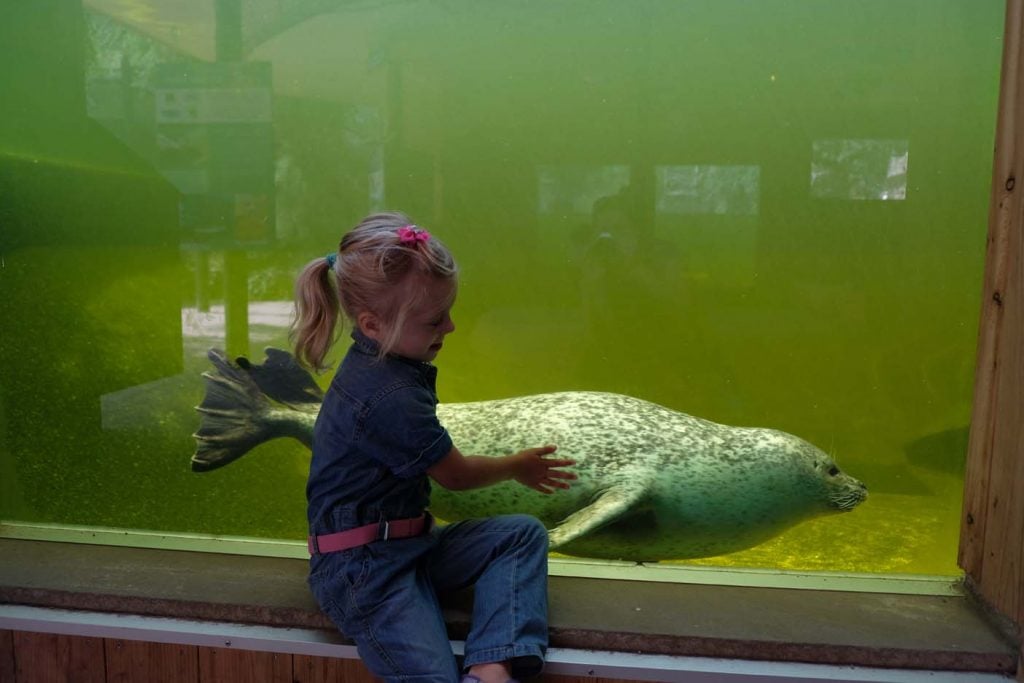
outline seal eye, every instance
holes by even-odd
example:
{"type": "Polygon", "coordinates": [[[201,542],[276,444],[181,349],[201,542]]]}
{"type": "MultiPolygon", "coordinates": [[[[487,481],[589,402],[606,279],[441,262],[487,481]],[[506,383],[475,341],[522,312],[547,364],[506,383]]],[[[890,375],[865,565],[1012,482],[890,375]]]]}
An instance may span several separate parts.
{"type": "Polygon", "coordinates": [[[834,465],[832,465],[829,470],[828,473],[830,476],[834,476],[838,475],[840,471],[838,467],[834,465]]]}

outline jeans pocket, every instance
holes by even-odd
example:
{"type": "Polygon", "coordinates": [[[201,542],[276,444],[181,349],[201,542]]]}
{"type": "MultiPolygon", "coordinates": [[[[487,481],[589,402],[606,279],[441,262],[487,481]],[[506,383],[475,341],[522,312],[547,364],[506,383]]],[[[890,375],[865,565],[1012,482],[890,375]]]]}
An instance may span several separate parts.
{"type": "Polygon", "coordinates": [[[347,625],[350,619],[360,614],[359,603],[360,590],[372,573],[372,557],[363,551],[365,546],[322,556],[318,559],[307,580],[314,597],[324,613],[344,632],[348,632],[347,625]]]}
{"type": "Polygon", "coordinates": [[[339,600],[344,600],[344,597],[338,589],[337,572],[330,562],[321,559],[312,570],[307,578],[307,583],[314,598],[322,611],[340,628],[339,620],[343,610],[339,600]]]}
{"type": "Polygon", "coordinates": [[[357,591],[364,585],[370,573],[373,560],[373,553],[367,544],[344,552],[352,553],[345,565],[345,574],[348,581],[350,590],[357,591]]]}

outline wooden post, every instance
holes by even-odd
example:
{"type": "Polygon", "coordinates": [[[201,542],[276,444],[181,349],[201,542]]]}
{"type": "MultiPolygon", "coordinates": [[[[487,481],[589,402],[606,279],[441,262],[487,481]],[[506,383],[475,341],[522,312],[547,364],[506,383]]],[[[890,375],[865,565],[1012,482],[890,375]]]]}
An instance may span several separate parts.
{"type": "Polygon", "coordinates": [[[994,608],[1020,626],[1024,623],[1024,207],[1021,184],[1024,180],[1024,0],[1007,0],[1004,46],[989,221],[983,299],[980,323],[973,412],[965,484],[959,562],[977,593],[994,608]]]}

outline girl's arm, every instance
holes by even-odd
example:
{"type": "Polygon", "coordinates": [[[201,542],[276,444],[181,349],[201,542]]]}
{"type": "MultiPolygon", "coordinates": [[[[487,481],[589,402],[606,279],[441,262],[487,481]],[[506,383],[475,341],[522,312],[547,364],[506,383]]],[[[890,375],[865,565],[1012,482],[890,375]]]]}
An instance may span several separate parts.
{"type": "Polygon", "coordinates": [[[555,489],[568,489],[570,485],[567,480],[577,479],[576,474],[560,469],[573,465],[575,461],[567,459],[554,459],[544,457],[556,451],[556,445],[527,449],[510,455],[497,457],[472,455],[464,456],[455,446],[435,465],[427,470],[428,475],[440,485],[449,490],[464,490],[484,487],[510,479],[514,479],[525,486],[546,494],[553,493],[555,489]]]}

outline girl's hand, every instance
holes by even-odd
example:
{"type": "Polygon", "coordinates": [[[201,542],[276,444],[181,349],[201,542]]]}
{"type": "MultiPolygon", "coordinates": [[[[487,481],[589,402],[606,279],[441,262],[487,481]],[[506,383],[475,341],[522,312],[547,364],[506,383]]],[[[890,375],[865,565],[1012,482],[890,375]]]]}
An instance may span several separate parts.
{"type": "Polygon", "coordinates": [[[568,459],[549,458],[544,457],[556,451],[557,446],[547,445],[540,447],[523,450],[511,456],[515,462],[515,474],[514,478],[517,482],[542,493],[549,494],[554,493],[556,489],[567,489],[571,486],[567,481],[577,479],[577,474],[560,469],[574,465],[575,461],[568,459]]]}

